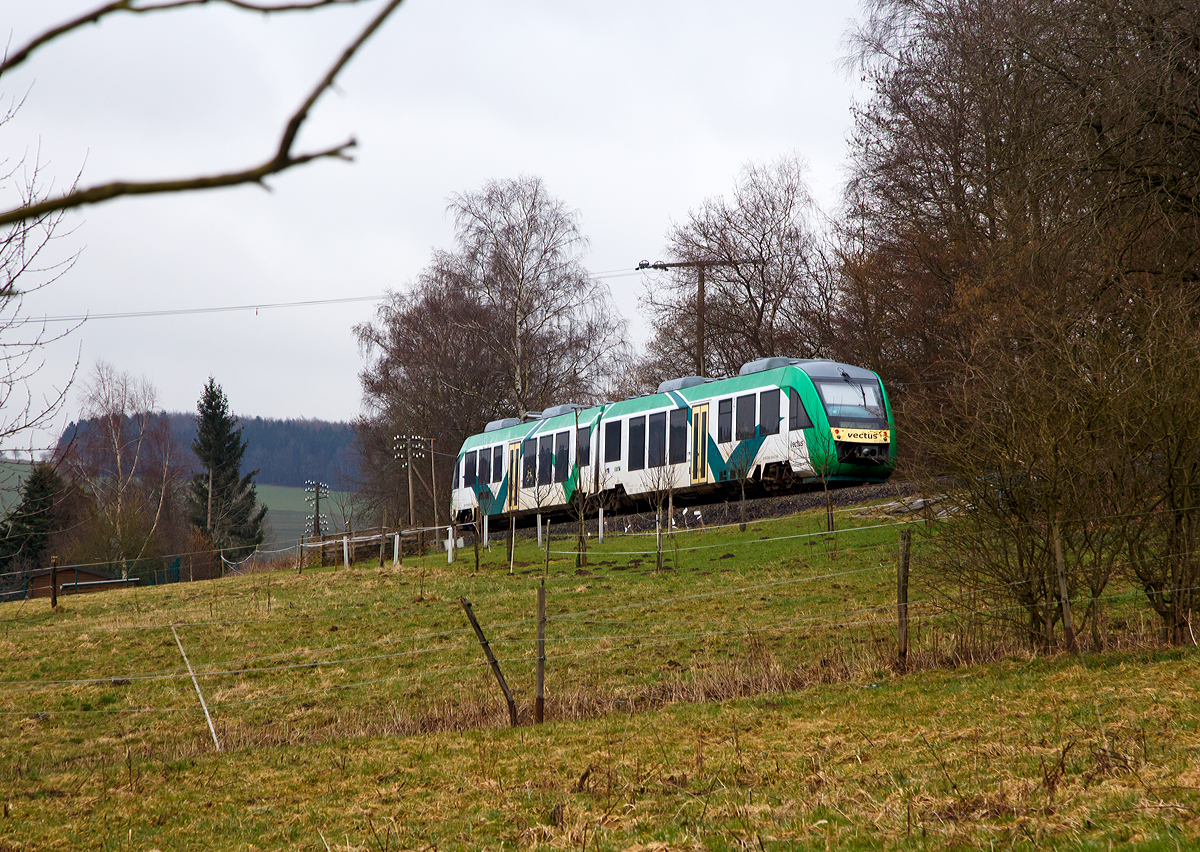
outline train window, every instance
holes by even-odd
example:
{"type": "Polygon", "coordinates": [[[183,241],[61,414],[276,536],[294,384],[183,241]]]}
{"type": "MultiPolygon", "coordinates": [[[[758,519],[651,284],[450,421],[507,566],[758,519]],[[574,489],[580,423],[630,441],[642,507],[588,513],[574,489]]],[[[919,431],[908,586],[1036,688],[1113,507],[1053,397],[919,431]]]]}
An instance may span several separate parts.
{"type": "Polygon", "coordinates": [[[521,486],[527,488],[536,486],[537,474],[537,438],[530,438],[523,442],[522,453],[524,459],[521,486]]]}
{"type": "Polygon", "coordinates": [[[645,439],[646,421],[645,416],[629,418],[629,442],[628,469],[632,471],[644,469],[645,461],[646,437],[645,439]]]}
{"type": "Polygon", "coordinates": [[[669,464],[683,463],[686,459],[687,447],[687,426],[689,410],[685,408],[680,408],[670,411],[669,434],[669,464]]]}
{"type": "Polygon", "coordinates": [[[780,403],[779,389],[772,389],[761,392],[759,403],[759,417],[760,435],[773,435],[779,433],[780,425],[779,411],[780,403]]]}
{"type": "Polygon", "coordinates": [[[540,439],[538,458],[538,485],[543,486],[551,484],[553,472],[553,435],[544,435],[540,439]]]}
{"type": "Polygon", "coordinates": [[[788,388],[789,400],[789,429],[793,430],[810,428],[812,424],[800,399],[798,392],[795,388],[788,388]]]}
{"type": "Polygon", "coordinates": [[[564,482],[568,478],[570,467],[570,431],[564,431],[555,434],[554,477],[554,482],[564,482]]]}
{"type": "Polygon", "coordinates": [[[465,454],[464,461],[464,487],[473,487],[476,483],[476,459],[477,455],[475,451],[471,451],[465,454]]]}
{"type": "Polygon", "coordinates": [[[621,456],[621,441],[622,423],[620,420],[606,423],[604,437],[604,462],[610,462],[620,461],[621,456]]]}
{"type": "Polygon", "coordinates": [[[736,426],[735,438],[739,441],[750,439],[755,436],[755,393],[737,397],[736,426]]]}
{"type": "Polygon", "coordinates": [[[490,483],[491,465],[491,452],[490,448],[485,448],[478,451],[478,480],[481,485],[486,485],[490,483]]]}
{"type": "Polygon", "coordinates": [[[667,412],[661,412],[648,416],[648,467],[662,467],[666,462],[666,428],[667,412]]]}
{"type": "Polygon", "coordinates": [[[732,441],[732,407],[733,403],[732,399],[719,400],[718,407],[718,443],[726,443],[732,441]]]}
{"type": "Polygon", "coordinates": [[[578,464],[582,467],[590,464],[590,453],[591,427],[580,427],[577,431],[577,446],[578,464]]]}
{"type": "Polygon", "coordinates": [[[502,482],[504,477],[503,470],[504,451],[502,446],[496,446],[493,451],[493,470],[492,481],[498,484],[502,482]]]}
{"type": "Polygon", "coordinates": [[[813,381],[823,401],[831,426],[867,428],[887,428],[886,410],[883,404],[880,387],[878,381],[864,380],[854,381],[845,376],[842,381],[821,379],[813,381]]]}

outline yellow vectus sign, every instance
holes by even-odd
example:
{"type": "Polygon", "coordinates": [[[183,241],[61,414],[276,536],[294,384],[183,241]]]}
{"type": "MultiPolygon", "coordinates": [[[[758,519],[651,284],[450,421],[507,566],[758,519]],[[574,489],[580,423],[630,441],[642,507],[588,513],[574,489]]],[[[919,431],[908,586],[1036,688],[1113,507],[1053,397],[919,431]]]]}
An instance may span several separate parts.
{"type": "Polygon", "coordinates": [[[890,430],[854,429],[848,428],[832,427],[831,431],[835,441],[859,443],[890,443],[890,430]]]}

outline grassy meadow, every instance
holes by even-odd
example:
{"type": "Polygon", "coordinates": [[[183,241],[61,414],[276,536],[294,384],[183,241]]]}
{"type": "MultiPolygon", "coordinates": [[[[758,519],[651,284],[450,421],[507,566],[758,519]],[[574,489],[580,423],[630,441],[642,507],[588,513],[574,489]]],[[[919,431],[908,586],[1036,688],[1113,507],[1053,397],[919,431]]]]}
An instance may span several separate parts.
{"type": "MultiPolygon", "coordinates": [[[[268,527],[263,549],[270,550],[294,547],[303,533],[309,532],[312,510],[306,500],[306,494],[304,488],[257,484],[256,491],[259,503],[268,507],[267,523],[268,527]]],[[[329,500],[322,500],[322,512],[335,529],[341,529],[344,525],[339,514],[339,508],[350,496],[342,492],[334,492],[329,500]]]]}
{"type": "MultiPolygon", "coordinates": [[[[8,727],[0,769],[0,849],[667,849],[1188,848],[1200,840],[1200,656],[1193,650],[1162,650],[1146,638],[1109,653],[1043,657],[1015,647],[986,655],[972,650],[970,629],[915,597],[911,670],[895,666],[896,525],[842,513],[836,539],[821,533],[821,512],[679,535],[668,541],[664,570],[656,570],[653,536],[611,536],[578,567],[571,540],[554,539],[549,562],[534,540],[520,539],[511,569],[502,545],[483,551],[478,572],[473,551],[405,560],[404,566],[290,570],[62,599],[57,613],[43,600],[0,605],[0,709],[8,727]],[[460,604],[470,600],[516,698],[521,726],[509,729],[505,704],[460,604]],[[533,725],[537,588],[546,587],[546,725],[533,725]],[[186,652],[212,717],[218,752],[180,649],[186,652]]],[[[914,574],[926,541],[917,535],[914,574]]],[[[1128,595],[1112,606],[1137,606],[1128,595]]]]}

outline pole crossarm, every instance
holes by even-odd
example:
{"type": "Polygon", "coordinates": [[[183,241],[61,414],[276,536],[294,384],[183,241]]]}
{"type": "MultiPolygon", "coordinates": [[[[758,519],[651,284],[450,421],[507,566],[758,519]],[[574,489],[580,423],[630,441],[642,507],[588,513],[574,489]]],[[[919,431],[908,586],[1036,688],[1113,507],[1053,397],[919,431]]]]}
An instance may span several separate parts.
{"type": "Polygon", "coordinates": [[[710,267],[733,266],[744,264],[763,265],[766,261],[761,258],[747,258],[745,259],[719,259],[666,262],[657,261],[654,263],[644,260],[638,263],[637,270],[663,270],[682,267],[695,268],[697,272],[696,327],[696,375],[703,377],[705,373],[704,333],[705,293],[705,270],[710,267]]]}

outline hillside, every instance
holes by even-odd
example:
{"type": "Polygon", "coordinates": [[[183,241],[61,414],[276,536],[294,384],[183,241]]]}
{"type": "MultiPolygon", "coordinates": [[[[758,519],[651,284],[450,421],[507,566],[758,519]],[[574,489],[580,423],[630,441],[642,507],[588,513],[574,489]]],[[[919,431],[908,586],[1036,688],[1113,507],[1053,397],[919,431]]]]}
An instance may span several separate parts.
{"type": "MultiPolygon", "coordinates": [[[[10,848],[99,848],[109,834],[134,848],[461,849],[475,848],[708,849],[1191,848],[1200,834],[1194,754],[1200,746],[1200,659],[1194,649],[1163,650],[1138,625],[1136,595],[1109,605],[1129,625],[1109,653],[1046,657],[1015,645],[988,645],[979,626],[942,615],[917,582],[911,603],[915,629],[907,672],[895,665],[896,526],[839,512],[837,539],[820,532],[824,512],[680,534],[667,544],[664,569],[655,571],[652,535],[612,535],[577,568],[569,540],[553,539],[549,561],[533,540],[521,540],[511,573],[502,547],[461,553],[453,566],[440,554],[380,568],[285,570],[194,584],[134,589],[66,599],[57,614],[42,600],[2,605],[0,711],[14,720],[0,765],[9,817],[0,822],[0,840],[10,848]],[[508,729],[506,707],[458,599],[470,600],[514,693],[521,728],[508,729]],[[533,726],[537,589],[547,594],[546,725],[533,726]],[[179,650],[185,649],[214,723],[211,733],[179,650]]],[[[920,529],[913,557],[923,567],[933,543],[920,529]]]]}
{"type": "MultiPolygon", "coordinates": [[[[302,488],[306,480],[317,479],[338,490],[355,481],[356,463],[351,447],[354,436],[350,423],[305,419],[278,419],[242,416],[239,421],[247,447],[243,462],[243,473],[259,470],[255,483],[302,488]]],[[[162,415],[168,418],[176,442],[183,453],[183,463],[191,468],[199,467],[190,447],[196,436],[195,413],[169,412],[162,415]]],[[[60,438],[60,443],[67,441],[76,431],[87,428],[87,420],[69,424],[60,438]]]]}

